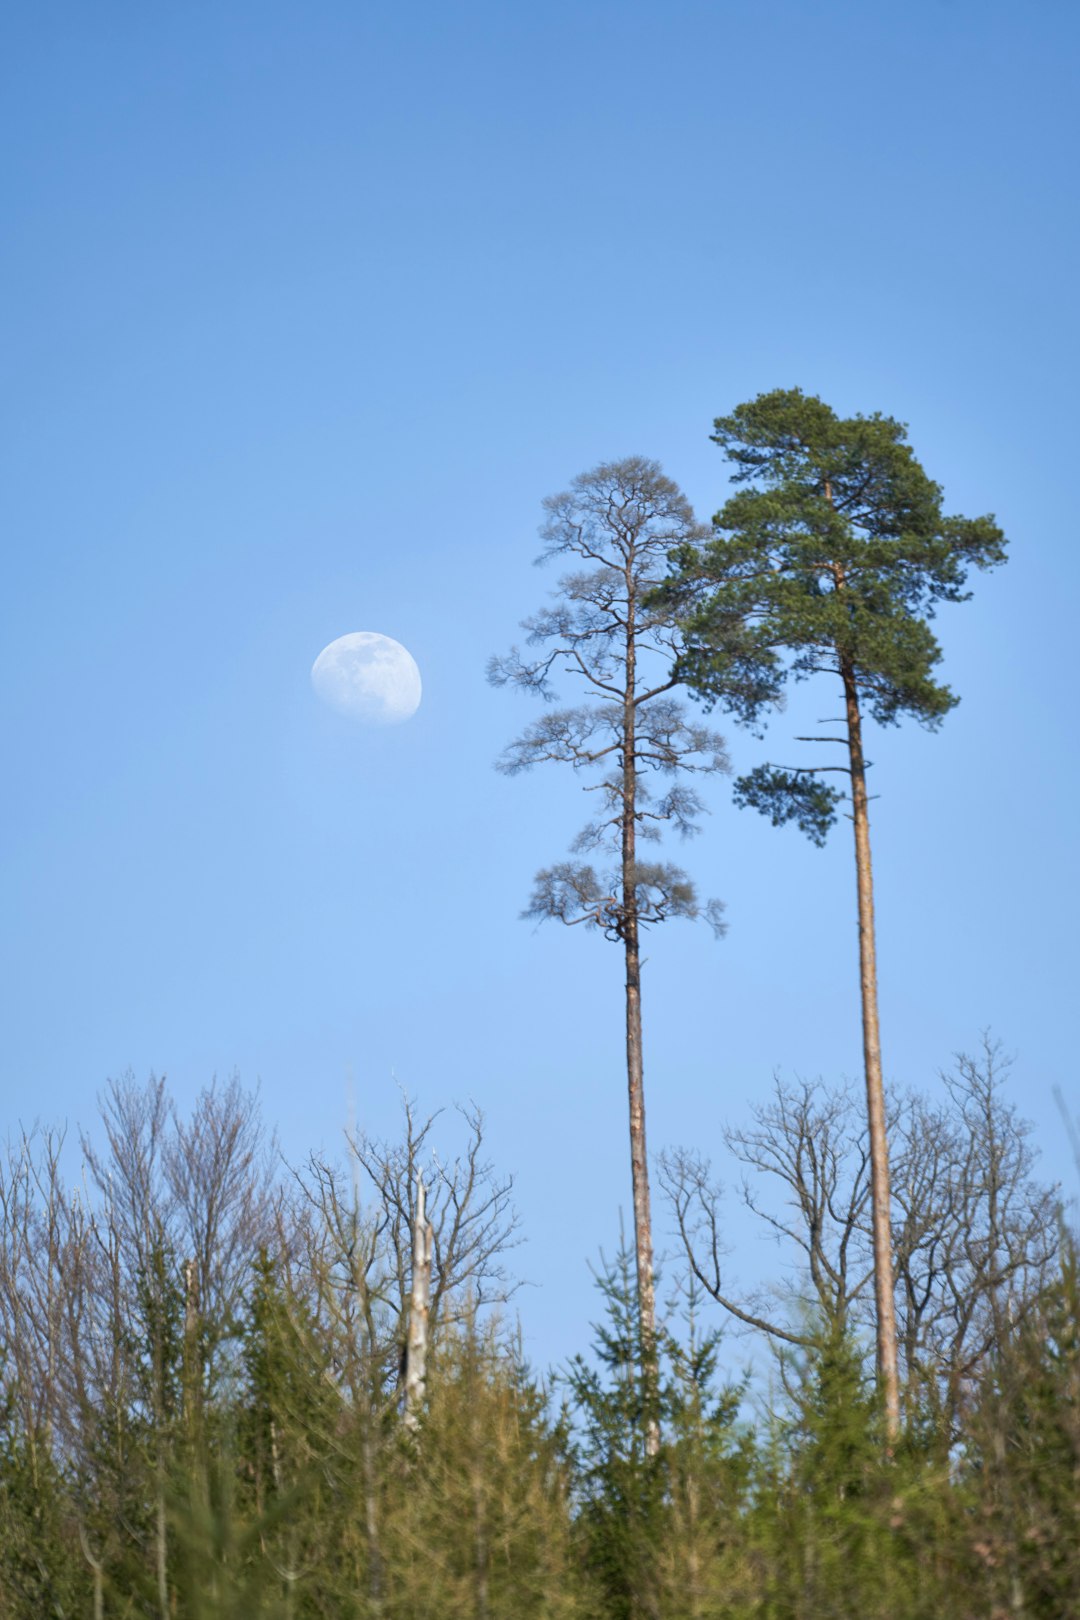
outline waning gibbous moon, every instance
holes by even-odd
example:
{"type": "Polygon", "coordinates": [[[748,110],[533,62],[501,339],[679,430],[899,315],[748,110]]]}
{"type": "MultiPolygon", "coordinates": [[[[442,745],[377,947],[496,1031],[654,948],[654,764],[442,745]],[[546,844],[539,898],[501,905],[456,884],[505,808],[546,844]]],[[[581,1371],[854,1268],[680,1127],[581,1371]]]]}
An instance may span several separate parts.
{"type": "Polygon", "coordinates": [[[383,725],[400,723],[410,718],[419,706],[422,690],[420,673],[417,664],[406,648],[394,639],[375,632],[361,631],[344,635],[327,645],[317,657],[311,669],[312,684],[319,698],[339,713],[368,724],[383,725]]]}

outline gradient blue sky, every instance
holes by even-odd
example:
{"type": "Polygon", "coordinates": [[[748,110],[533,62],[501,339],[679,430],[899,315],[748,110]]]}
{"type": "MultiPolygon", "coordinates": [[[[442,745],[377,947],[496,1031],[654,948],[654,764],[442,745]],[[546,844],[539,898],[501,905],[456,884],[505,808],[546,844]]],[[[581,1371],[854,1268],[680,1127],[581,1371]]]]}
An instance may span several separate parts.
{"type": "MultiPolygon", "coordinates": [[[[1013,545],[1012,563],[939,620],[948,674],[964,700],[937,737],[912,729],[872,737],[885,1055],[894,1085],[924,1084],[989,1024],[1017,1055],[1011,1094],[1036,1122],[1049,1174],[1071,1175],[1052,1087],[1075,1103],[1075,712],[1078,11],[1069,3],[963,0],[570,4],[42,4],[8,8],[3,53],[3,532],[4,941],[0,1051],[5,1121],[89,1117],[106,1076],[165,1070],[182,1105],[216,1072],[254,1081],[290,1155],[336,1145],[349,1112],[378,1131],[394,1128],[394,1076],[426,1106],[472,1097],[488,1111],[493,1157],[518,1177],[528,1344],[544,1362],[580,1344],[595,1304],[585,1260],[613,1238],[627,1194],[619,952],[599,939],[518,922],[534,868],[559,855],[584,814],[578,785],[556,768],[507,782],[490,762],[532,712],[526,699],[485,686],[483,668],[555,581],[532,569],[541,498],[602,458],[655,455],[707,518],[726,494],[711,418],[763,389],[799,384],[845,411],[898,415],[953,511],[995,511],[1013,545]],[[384,732],[360,731],[315,702],[308,671],[323,644],[354,629],[382,630],[411,648],[426,684],[416,719],[384,732]]],[[[718,1128],[768,1091],[771,1074],[859,1075],[853,881],[846,823],[824,853],[731,807],[721,783],[704,837],[682,854],[705,890],[728,900],[729,938],[675,923],[652,936],[645,978],[650,1142],[718,1147],[718,1128]]],[[[737,767],[763,757],[753,740],[731,733],[737,767]]],[[[743,1270],[773,1262],[741,1236],[743,1270]]],[[[794,714],[775,725],[775,753],[799,726],[794,714]]]]}

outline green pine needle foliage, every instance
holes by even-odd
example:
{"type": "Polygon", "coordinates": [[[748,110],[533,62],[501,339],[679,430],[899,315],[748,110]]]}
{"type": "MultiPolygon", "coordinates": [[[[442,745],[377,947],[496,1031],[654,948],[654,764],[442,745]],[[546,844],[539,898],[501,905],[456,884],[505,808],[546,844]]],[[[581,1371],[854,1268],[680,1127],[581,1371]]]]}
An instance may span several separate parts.
{"type": "MultiPolygon", "coordinates": [[[[909,446],[905,425],[880,414],[842,418],[816,396],[783,389],[765,393],[715,421],[713,438],[726,455],[735,492],[713,519],[713,538],[703,546],[675,547],[671,553],[672,576],[655,597],[678,615],[685,639],[678,673],[708,706],[719,706],[755,729],[782,702],[786,682],[823,674],[851,676],[861,711],[885,726],[909,717],[934,730],[959,699],[936,675],[942,653],[931,624],[938,604],[965,601],[971,569],[988,570],[1005,561],[1005,536],[992,516],[969,518],[945,513],[942,488],[929,477],[909,446]]],[[[766,812],[777,825],[791,820],[819,844],[832,821],[839,793],[815,785],[820,765],[795,770],[764,767],[736,784],[737,801],[766,812]]]]}

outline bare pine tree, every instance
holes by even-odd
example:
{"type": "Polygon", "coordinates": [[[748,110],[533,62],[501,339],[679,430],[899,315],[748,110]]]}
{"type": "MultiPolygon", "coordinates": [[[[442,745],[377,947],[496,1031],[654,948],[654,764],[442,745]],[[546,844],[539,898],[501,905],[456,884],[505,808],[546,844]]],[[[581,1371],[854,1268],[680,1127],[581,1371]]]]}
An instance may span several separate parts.
{"type": "Polygon", "coordinates": [[[777,1079],[772,1100],[753,1107],[750,1127],[724,1129],[724,1145],[741,1169],[740,1199],[795,1262],[793,1274],[783,1283],[770,1282],[747,1294],[728,1280],[722,1229],[722,1191],[708,1160],[693,1150],[668,1150],[661,1159],[660,1176],[693,1277],[733,1318],[779,1342],[808,1348],[815,1340],[815,1321],[845,1327],[873,1277],[865,1239],[870,1188],[868,1139],[850,1093],[809,1083],[789,1085],[777,1079]]]}
{"type": "MultiPolygon", "coordinates": [[[[542,560],[569,557],[579,566],[560,580],[553,603],[524,624],[534,656],[516,650],[489,665],[489,678],[497,685],[512,684],[550,699],[557,672],[583,688],[583,702],[543,714],[504,752],[499,767],[511,775],[548,760],[567,764],[588,777],[587,786],[596,796],[597,812],[575,841],[574,855],[601,852],[609,862],[599,869],[585,860],[566,860],[540,871],[526,916],[595,928],[623,946],[626,974],[625,1036],[638,1297],[643,1360],[650,1365],[655,1359],[655,1296],[643,1077],[640,940],[643,928],[673,916],[696,917],[701,909],[689,876],[675,865],[642,859],[640,845],[658,838],[666,822],[685,835],[695,831],[703,805],[688,776],[728,769],[722,738],[690,720],[672,693],[679,681],[672,672],[683,646],[670,611],[651,602],[673,548],[695,547],[704,536],[684,495],[655,462],[636,457],[600,466],[576,479],[569,491],[546,499],[542,560]],[[654,797],[647,779],[664,778],[664,792],[654,797]]],[[[703,910],[720,932],[720,904],[712,901],[703,910]]]]}

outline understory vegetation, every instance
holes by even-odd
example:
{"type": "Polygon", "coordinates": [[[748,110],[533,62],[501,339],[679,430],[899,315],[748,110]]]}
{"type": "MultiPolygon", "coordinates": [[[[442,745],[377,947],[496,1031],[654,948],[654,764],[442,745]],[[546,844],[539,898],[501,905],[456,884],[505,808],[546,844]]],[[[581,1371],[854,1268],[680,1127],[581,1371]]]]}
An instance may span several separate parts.
{"type": "Polygon", "coordinates": [[[100,1128],[82,1139],[83,1184],[70,1190],[71,1142],[41,1130],[10,1146],[0,1178],[0,1615],[15,1620],[48,1616],[259,1617],[779,1617],[1061,1617],[1080,1611],[1080,1290],[1076,1250],[1052,1190],[1040,1184],[1025,1126],[1006,1101],[1000,1056],[991,1044],[948,1076],[936,1099],[903,1098],[893,1121],[897,1302],[903,1365],[903,1429],[889,1448],[875,1379],[865,1123],[845,1091],[782,1086],[726,1144],[746,1171],[744,1197],[780,1235],[783,1282],[745,1297],[725,1281],[720,1194],[707,1164],[687,1153],[664,1159],[670,1307],[658,1326],[658,1374],[644,1376],[632,1244],[599,1270],[594,1343],[544,1379],[524,1365],[510,1309],[517,1224],[510,1183],[485,1158],[481,1118],[464,1114],[457,1158],[434,1152],[435,1123],[406,1112],[400,1141],[351,1137],[342,1162],[285,1167],[239,1082],[209,1088],[184,1120],[160,1081],[112,1083],[102,1101],[100,1128]],[[417,1186],[425,1182],[430,1239],[429,1346],[422,1402],[409,1411],[404,1392],[417,1186]]]}

